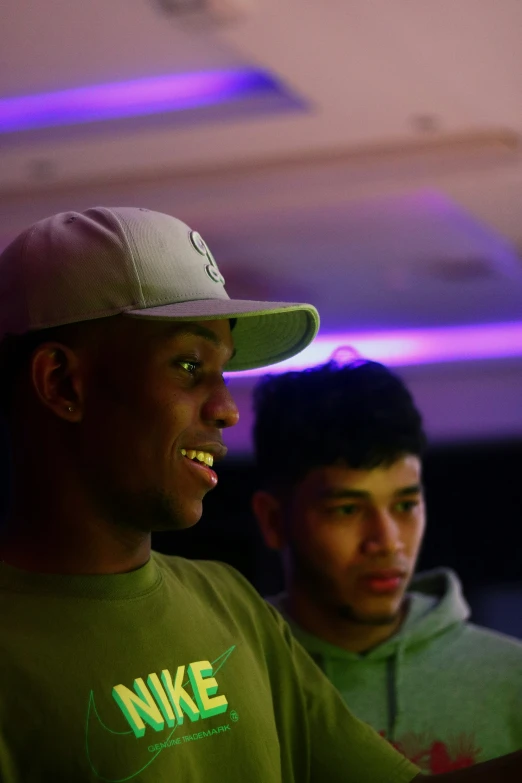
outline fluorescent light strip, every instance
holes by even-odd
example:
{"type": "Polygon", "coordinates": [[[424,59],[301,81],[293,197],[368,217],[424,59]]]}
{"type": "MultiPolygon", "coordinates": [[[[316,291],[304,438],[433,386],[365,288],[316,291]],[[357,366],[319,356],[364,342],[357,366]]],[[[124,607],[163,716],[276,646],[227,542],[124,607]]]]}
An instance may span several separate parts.
{"type": "Polygon", "coordinates": [[[462,361],[522,357],[522,322],[511,322],[477,325],[391,331],[328,334],[317,337],[311,345],[295,357],[270,367],[229,374],[230,377],[255,376],[303,369],[326,362],[337,352],[340,361],[345,353],[347,361],[357,357],[374,360],[389,366],[400,366],[462,361]]]}
{"type": "Polygon", "coordinates": [[[281,92],[277,82],[265,72],[251,69],[237,69],[167,75],[118,83],[110,83],[47,93],[0,99],[0,134],[39,128],[70,125],[136,116],[149,115],[229,102],[264,92],[281,92]]]}

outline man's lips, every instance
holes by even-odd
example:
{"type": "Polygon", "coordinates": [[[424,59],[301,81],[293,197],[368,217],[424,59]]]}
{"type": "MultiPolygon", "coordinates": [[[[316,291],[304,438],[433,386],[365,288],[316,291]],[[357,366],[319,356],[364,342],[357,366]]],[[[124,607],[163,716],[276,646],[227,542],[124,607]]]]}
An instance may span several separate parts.
{"type": "Polygon", "coordinates": [[[181,449],[181,455],[187,466],[194,475],[199,475],[202,479],[210,488],[214,488],[218,482],[218,478],[216,472],[211,467],[215,461],[223,458],[227,452],[227,448],[219,441],[192,443],[189,447],[181,449]]]}
{"type": "Polygon", "coordinates": [[[404,569],[378,569],[364,573],[358,578],[364,588],[370,592],[377,594],[395,593],[403,584],[406,578],[407,573],[404,569]]]}
{"type": "Polygon", "coordinates": [[[192,443],[183,447],[183,450],[188,453],[194,451],[197,453],[207,453],[212,455],[215,461],[219,461],[225,457],[228,451],[227,447],[221,441],[206,441],[208,442],[192,443]]]}

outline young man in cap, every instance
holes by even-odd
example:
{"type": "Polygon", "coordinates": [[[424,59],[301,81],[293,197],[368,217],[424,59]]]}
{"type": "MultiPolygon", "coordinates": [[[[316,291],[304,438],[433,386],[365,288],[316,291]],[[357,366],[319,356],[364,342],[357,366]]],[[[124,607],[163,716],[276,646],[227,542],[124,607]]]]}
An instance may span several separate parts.
{"type": "Polygon", "coordinates": [[[287,591],[271,600],[287,619],[296,637],[325,672],[354,713],[376,729],[425,772],[438,774],[466,767],[522,748],[522,643],[471,625],[457,576],[446,568],[412,577],[426,526],[421,463],[426,440],[420,415],[403,381],[379,363],[357,361],[343,365],[334,362],[303,372],[266,377],[255,390],[255,440],[258,475],[263,489],[257,492],[252,503],[268,546],[282,551],[287,591]]]}
{"type": "MultiPolygon", "coordinates": [[[[5,410],[9,426],[13,476],[10,509],[0,545],[0,776],[2,783],[172,781],[295,783],[408,783],[419,770],[347,710],[340,696],[287,630],[283,621],[234,570],[221,564],[191,562],[150,552],[150,530],[182,529],[199,521],[203,497],[217,482],[212,462],[225,454],[221,431],[237,422],[238,412],[223,381],[222,371],[259,366],[285,358],[305,346],[315,336],[318,315],[311,306],[230,301],[218,269],[203,239],[175,218],[145,210],[97,208],[81,213],[64,213],[37,223],[12,243],[0,258],[0,309],[5,410]]],[[[506,759],[505,783],[522,769],[522,759],[506,759]]],[[[447,777],[451,783],[490,780],[487,767],[480,777],[447,777]]]]}

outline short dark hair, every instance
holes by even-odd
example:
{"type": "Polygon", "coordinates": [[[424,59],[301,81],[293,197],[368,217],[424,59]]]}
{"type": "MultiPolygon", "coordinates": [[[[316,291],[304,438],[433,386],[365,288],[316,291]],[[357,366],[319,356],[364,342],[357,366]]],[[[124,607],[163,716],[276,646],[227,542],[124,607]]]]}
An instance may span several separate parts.
{"type": "Polygon", "coordinates": [[[355,469],[370,469],[393,462],[403,454],[422,456],[426,443],[422,419],[411,394],[401,379],[384,366],[372,361],[358,360],[347,364],[339,364],[335,361],[303,371],[263,377],[254,390],[254,404],[255,420],[253,434],[259,478],[262,486],[275,490],[287,488],[300,481],[311,469],[343,462],[355,469]]]}

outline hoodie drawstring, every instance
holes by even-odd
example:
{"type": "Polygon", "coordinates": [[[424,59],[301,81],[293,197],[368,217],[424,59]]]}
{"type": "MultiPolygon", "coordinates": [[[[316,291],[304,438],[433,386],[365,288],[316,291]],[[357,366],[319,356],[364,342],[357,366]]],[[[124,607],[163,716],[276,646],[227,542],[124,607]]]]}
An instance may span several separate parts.
{"type": "Polygon", "coordinates": [[[400,668],[402,653],[402,648],[398,646],[393,655],[386,659],[387,712],[387,739],[392,743],[395,739],[395,732],[400,710],[399,697],[399,690],[400,668]]]}
{"type": "MultiPolygon", "coordinates": [[[[403,651],[400,644],[396,649],[393,655],[386,659],[386,682],[387,704],[387,738],[390,743],[394,741],[400,710],[400,704],[399,693],[401,666],[403,651]]],[[[328,663],[328,656],[315,652],[310,654],[315,663],[329,679],[333,681],[328,663]]]]}

